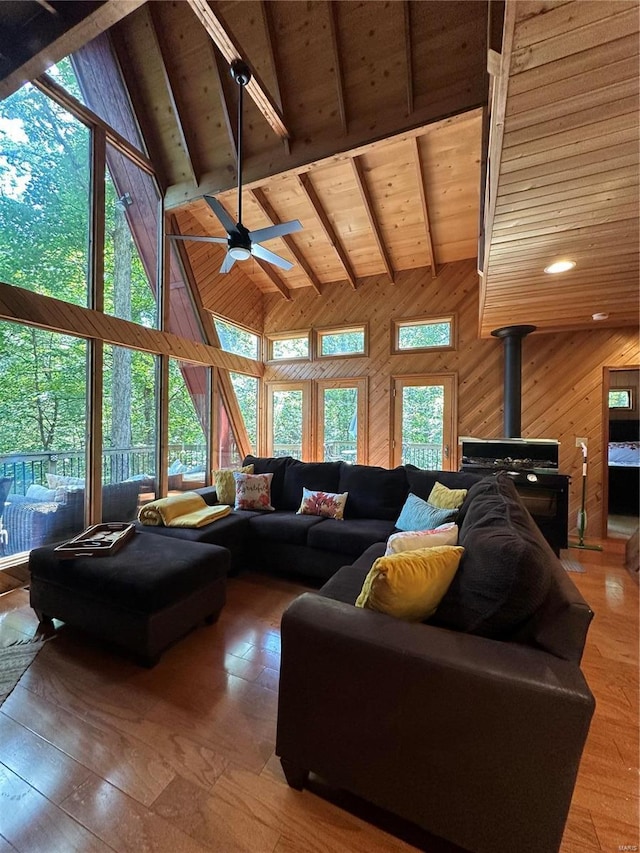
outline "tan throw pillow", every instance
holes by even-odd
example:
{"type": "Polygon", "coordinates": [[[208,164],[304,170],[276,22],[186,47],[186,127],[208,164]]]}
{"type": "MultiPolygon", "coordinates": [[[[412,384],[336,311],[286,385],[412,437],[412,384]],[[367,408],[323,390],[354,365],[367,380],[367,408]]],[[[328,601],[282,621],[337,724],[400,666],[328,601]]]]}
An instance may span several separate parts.
{"type": "Polygon", "coordinates": [[[381,557],[375,561],[365,580],[355,606],[374,610],[409,621],[423,621],[433,614],[452,582],[464,551],[464,547],[445,545],[381,557]]]}
{"type": "Polygon", "coordinates": [[[391,535],[387,541],[385,556],[397,553],[435,547],[443,545],[458,545],[458,526],[454,523],[449,523],[433,530],[413,531],[403,531],[391,535]]]}
{"type": "Polygon", "coordinates": [[[235,505],[236,489],[233,473],[238,472],[248,474],[253,474],[254,470],[253,464],[238,468],[221,469],[213,472],[213,476],[214,484],[216,489],[217,499],[220,504],[235,505]]]}
{"type": "Polygon", "coordinates": [[[457,509],[461,507],[467,494],[467,489],[450,489],[444,485],[436,481],[428,497],[428,502],[437,507],[444,509],[457,509]]]}

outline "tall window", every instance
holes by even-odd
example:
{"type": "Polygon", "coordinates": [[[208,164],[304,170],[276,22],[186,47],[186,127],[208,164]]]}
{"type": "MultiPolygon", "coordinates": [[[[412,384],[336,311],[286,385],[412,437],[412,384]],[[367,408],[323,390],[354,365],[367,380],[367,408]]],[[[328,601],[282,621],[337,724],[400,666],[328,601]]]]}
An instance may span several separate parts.
{"type": "Polygon", "coordinates": [[[209,409],[208,405],[210,381],[209,368],[169,359],[169,490],[189,490],[204,486],[208,464],[207,452],[209,427],[209,409]]]}
{"type": "Polygon", "coordinates": [[[298,459],[311,459],[311,386],[308,381],[295,383],[270,383],[267,388],[267,454],[278,457],[292,456],[298,459]]]}
{"type": "Polygon", "coordinates": [[[0,518],[4,532],[0,542],[4,555],[10,555],[75,535],[85,527],[84,496],[86,457],[86,403],[87,345],[85,340],[9,322],[0,322],[0,372],[3,390],[0,396],[0,480],[9,480],[8,504],[0,506],[0,518]]]}
{"type": "Polygon", "coordinates": [[[259,384],[257,378],[241,374],[231,372],[230,376],[233,388],[237,398],[238,404],[245,426],[253,452],[257,451],[257,434],[258,400],[259,384]]]}
{"type": "Polygon", "coordinates": [[[363,379],[318,380],[317,407],[318,411],[317,424],[317,458],[326,461],[364,462],[366,455],[367,421],[367,380],[363,379]]]}
{"type": "MultiPolygon", "coordinates": [[[[90,130],[67,111],[28,83],[0,104],[0,281],[80,305],[86,305],[88,297],[90,154],[90,130]]],[[[64,84],[71,73],[68,65],[60,80],[64,84]]]]}
{"type": "Polygon", "coordinates": [[[154,498],[157,493],[156,463],[157,455],[157,416],[156,357],[150,354],[116,346],[105,346],[103,380],[103,446],[102,469],[103,495],[103,520],[128,520],[135,516],[136,505],[154,498]]]}
{"type": "Polygon", "coordinates": [[[104,308],[105,312],[147,327],[157,327],[156,286],[158,246],[157,237],[160,200],[154,179],[111,146],[107,145],[107,167],[105,185],[105,235],[104,308]]]}

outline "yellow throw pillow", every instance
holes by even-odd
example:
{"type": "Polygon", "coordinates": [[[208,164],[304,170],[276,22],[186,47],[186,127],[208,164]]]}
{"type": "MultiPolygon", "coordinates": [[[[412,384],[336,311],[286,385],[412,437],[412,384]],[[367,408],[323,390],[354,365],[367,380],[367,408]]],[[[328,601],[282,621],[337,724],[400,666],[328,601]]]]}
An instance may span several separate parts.
{"type": "Polygon", "coordinates": [[[444,485],[436,481],[427,499],[429,503],[439,508],[446,509],[457,509],[461,507],[467,494],[467,489],[450,489],[444,485]]]}
{"type": "Polygon", "coordinates": [[[374,563],[365,580],[360,594],[355,606],[370,609],[410,621],[423,621],[433,614],[452,582],[464,551],[463,547],[445,545],[405,552],[378,558],[374,563]]]}
{"type": "Polygon", "coordinates": [[[238,472],[249,474],[254,474],[254,465],[252,464],[238,468],[221,469],[213,472],[213,479],[216,490],[217,498],[219,503],[234,506],[236,495],[236,488],[233,473],[238,472]]]}

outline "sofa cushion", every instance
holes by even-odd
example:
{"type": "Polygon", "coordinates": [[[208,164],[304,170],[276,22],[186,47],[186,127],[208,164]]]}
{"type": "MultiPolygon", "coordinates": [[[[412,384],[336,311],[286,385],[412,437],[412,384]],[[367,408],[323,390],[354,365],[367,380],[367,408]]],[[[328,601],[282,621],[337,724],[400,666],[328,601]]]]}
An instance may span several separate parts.
{"type": "Polygon", "coordinates": [[[433,613],[447,590],[455,574],[464,550],[461,546],[443,545],[377,558],[364,582],[361,593],[356,601],[356,606],[377,611],[408,621],[423,621],[433,613]]]}
{"type": "Polygon", "coordinates": [[[406,464],[405,469],[410,491],[424,500],[428,500],[435,483],[438,482],[450,489],[469,489],[482,479],[481,475],[465,472],[441,471],[432,471],[418,468],[410,464],[406,464]]]}
{"type": "Polygon", "coordinates": [[[294,460],[285,468],[281,504],[278,508],[298,511],[303,495],[303,488],[314,491],[320,491],[332,493],[338,492],[340,476],[341,462],[304,462],[298,460],[294,460]]]}
{"type": "Polygon", "coordinates": [[[337,491],[349,493],[345,515],[346,519],[381,519],[395,521],[405,501],[408,491],[407,477],[404,468],[387,469],[375,466],[341,464],[340,481],[337,491]]]}
{"type": "Polygon", "coordinates": [[[495,478],[491,489],[484,489],[481,498],[468,505],[464,523],[460,530],[459,543],[466,548],[459,569],[441,603],[430,621],[440,626],[498,639],[510,639],[541,605],[546,598],[551,581],[553,553],[544,541],[520,500],[513,483],[503,478],[495,478]]]}
{"type": "Polygon", "coordinates": [[[138,531],[157,534],[183,540],[217,545],[230,548],[238,547],[249,534],[249,517],[262,515],[257,512],[232,511],[229,515],[199,528],[182,528],[159,526],[146,526],[137,521],[136,526],[138,531]]]}
{"type": "Polygon", "coordinates": [[[253,464],[254,468],[254,474],[273,473],[271,485],[271,502],[275,509],[283,509],[282,498],[285,472],[288,465],[294,461],[292,456],[280,457],[256,457],[252,455],[248,455],[242,462],[242,467],[253,464]]]}
{"type": "Polygon", "coordinates": [[[341,567],[322,587],[318,592],[322,596],[353,605],[361,591],[364,581],[368,574],[374,561],[384,554],[385,547],[383,543],[376,543],[365,550],[361,556],[351,565],[341,567]]]}
{"type": "Polygon", "coordinates": [[[355,519],[335,520],[325,519],[321,524],[310,529],[307,542],[310,547],[351,555],[358,556],[373,543],[386,541],[395,528],[393,522],[385,521],[378,519],[355,519]]]}
{"type": "Polygon", "coordinates": [[[266,515],[258,515],[251,518],[249,524],[251,536],[256,536],[261,539],[281,542],[289,544],[296,544],[303,545],[307,544],[308,534],[309,529],[320,523],[324,523],[324,519],[318,516],[300,515],[287,511],[280,510],[266,515]]]}

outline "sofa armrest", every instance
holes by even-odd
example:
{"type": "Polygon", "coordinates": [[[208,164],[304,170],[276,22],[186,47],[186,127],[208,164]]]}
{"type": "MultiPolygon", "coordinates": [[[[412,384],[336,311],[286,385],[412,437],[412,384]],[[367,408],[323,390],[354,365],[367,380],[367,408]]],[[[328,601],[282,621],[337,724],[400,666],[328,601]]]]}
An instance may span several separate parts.
{"type": "Polygon", "coordinates": [[[294,601],[283,615],[280,686],[276,752],[290,768],[315,771],[335,785],[346,788],[468,849],[490,853],[514,849],[514,814],[518,823],[517,849],[534,853],[558,849],[594,704],[593,697],[578,667],[539,650],[399,620],[306,592],[294,601]]]}

